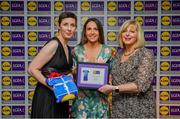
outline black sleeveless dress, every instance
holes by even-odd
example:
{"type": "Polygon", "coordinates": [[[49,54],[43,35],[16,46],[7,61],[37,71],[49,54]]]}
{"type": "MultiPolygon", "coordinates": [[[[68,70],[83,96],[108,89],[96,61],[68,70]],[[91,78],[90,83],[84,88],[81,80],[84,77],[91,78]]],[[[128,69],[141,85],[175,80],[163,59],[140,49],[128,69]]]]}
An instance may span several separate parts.
{"type": "MultiPolygon", "coordinates": [[[[38,83],[36,87],[35,92],[33,98],[32,105],[31,118],[68,118],[69,116],[69,103],[68,101],[61,103],[56,103],[56,99],[52,90],[51,90],[42,84],[40,83],[38,83]]],[[[55,38],[50,39],[47,43],[53,40],[57,40],[58,42],[58,47],[55,54],[52,58],[42,69],[46,69],[50,68],[56,70],[54,71],[62,72],[66,72],[71,70],[73,63],[70,47],[68,45],[69,53],[69,64],[67,61],[66,57],[65,52],[61,43],[56,36],[55,38]]]]}

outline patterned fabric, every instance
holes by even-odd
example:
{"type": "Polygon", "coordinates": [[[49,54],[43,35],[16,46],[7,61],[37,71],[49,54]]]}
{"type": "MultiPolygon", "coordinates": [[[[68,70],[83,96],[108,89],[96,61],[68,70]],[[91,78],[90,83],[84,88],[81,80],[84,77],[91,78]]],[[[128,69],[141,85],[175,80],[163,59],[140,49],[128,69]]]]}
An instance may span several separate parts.
{"type": "Polygon", "coordinates": [[[134,54],[129,57],[129,59],[122,63],[120,63],[120,60],[122,53],[118,53],[115,57],[113,62],[112,67],[113,85],[126,84],[124,83],[133,82],[138,86],[138,93],[113,93],[112,102],[112,117],[121,118],[155,118],[156,111],[155,110],[155,96],[151,85],[150,85],[152,80],[153,80],[155,73],[155,63],[153,55],[148,49],[144,48],[139,48],[134,54]]]}
{"type": "MultiPolygon", "coordinates": [[[[79,88],[78,98],[73,102],[72,109],[72,116],[76,118],[108,118],[109,116],[109,107],[108,96],[101,93],[94,89],[91,89],[79,88]]],[[[110,65],[111,55],[111,48],[105,45],[102,45],[102,48],[100,53],[98,57],[96,62],[100,62],[109,63],[110,65]]],[[[78,62],[76,61],[87,62],[89,61],[85,58],[85,51],[83,46],[76,46],[74,50],[74,56],[76,64],[78,62]]]]}

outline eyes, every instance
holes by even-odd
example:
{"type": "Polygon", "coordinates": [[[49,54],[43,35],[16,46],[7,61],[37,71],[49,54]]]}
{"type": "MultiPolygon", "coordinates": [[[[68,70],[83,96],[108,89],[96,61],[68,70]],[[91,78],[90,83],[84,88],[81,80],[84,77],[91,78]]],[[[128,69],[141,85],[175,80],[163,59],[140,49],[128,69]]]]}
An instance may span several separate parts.
{"type": "Polygon", "coordinates": [[[71,26],[72,27],[76,27],[75,23],[70,23],[64,22],[66,23],[61,24],[66,27],[71,26]]]}
{"type": "Polygon", "coordinates": [[[121,32],[123,33],[127,33],[127,32],[131,33],[135,33],[137,31],[135,30],[125,30],[121,32]]]}
{"type": "Polygon", "coordinates": [[[87,26],[86,31],[90,31],[93,30],[94,31],[98,31],[98,28],[96,27],[94,28],[88,27],[87,26]]]}

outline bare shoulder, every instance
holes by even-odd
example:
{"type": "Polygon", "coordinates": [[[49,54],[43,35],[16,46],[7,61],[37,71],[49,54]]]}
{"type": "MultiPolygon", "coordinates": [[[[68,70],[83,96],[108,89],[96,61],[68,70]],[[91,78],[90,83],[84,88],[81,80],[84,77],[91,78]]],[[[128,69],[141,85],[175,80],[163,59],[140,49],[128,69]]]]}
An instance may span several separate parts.
{"type": "Polygon", "coordinates": [[[57,49],[58,45],[58,41],[54,40],[52,40],[46,44],[43,48],[42,50],[44,50],[53,51],[57,49]]]}

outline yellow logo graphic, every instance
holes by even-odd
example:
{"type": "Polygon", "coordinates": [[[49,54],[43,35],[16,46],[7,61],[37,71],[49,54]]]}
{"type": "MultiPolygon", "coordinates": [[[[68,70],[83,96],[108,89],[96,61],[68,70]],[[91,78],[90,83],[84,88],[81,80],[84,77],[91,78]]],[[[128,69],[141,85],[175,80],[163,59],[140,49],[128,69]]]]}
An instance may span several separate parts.
{"type": "Polygon", "coordinates": [[[33,99],[34,91],[29,91],[28,94],[28,99],[31,100],[33,99]]]}
{"type": "Polygon", "coordinates": [[[64,7],[63,3],[59,1],[56,1],[54,5],[54,10],[58,11],[62,11],[64,7]]]}
{"type": "Polygon", "coordinates": [[[2,69],[5,71],[9,71],[11,68],[11,64],[7,61],[6,61],[2,63],[2,69]]]}
{"type": "Polygon", "coordinates": [[[59,17],[57,16],[55,17],[54,18],[54,22],[55,26],[59,27],[57,26],[59,26],[58,19],[59,21],[59,17]]]}
{"type": "Polygon", "coordinates": [[[37,3],[33,1],[29,1],[27,5],[28,9],[28,11],[36,11],[37,7],[37,3]]]}
{"type": "Polygon", "coordinates": [[[116,11],[117,7],[117,3],[114,1],[109,1],[107,5],[108,11],[116,11]]]}
{"type": "Polygon", "coordinates": [[[170,10],[171,6],[171,3],[168,1],[163,1],[161,4],[161,8],[164,10],[170,10]]]}
{"type": "Polygon", "coordinates": [[[164,56],[168,56],[170,53],[170,48],[166,46],[162,47],[161,48],[161,54],[164,56]]]}
{"type": "Polygon", "coordinates": [[[169,70],[170,66],[169,62],[165,61],[163,62],[162,63],[161,61],[160,68],[162,71],[166,71],[169,70]]]}
{"type": "Polygon", "coordinates": [[[36,41],[37,39],[37,33],[35,32],[29,32],[28,35],[28,39],[31,41],[36,41]]]}
{"type": "Polygon", "coordinates": [[[10,18],[6,16],[3,16],[1,19],[1,24],[4,26],[9,26],[10,24],[10,18]]]}
{"type": "Polygon", "coordinates": [[[2,99],[5,101],[7,101],[11,99],[11,92],[7,91],[3,91],[2,94],[2,99]]]}
{"type": "Polygon", "coordinates": [[[134,5],[135,10],[138,11],[142,11],[144,7],[144,5],[141,1],[137,1],[134,5]]]}
{"type": "Polygon", "coordinates": [[[0,5],[2,10],[4,11],[8,11],[10,8],[10,6],[9,2],[5,1],[2,1],[0,5]]]}
{"type": "Polygon", "coordinates": [[[160,109],[160,114],[163,115],[168,115],[169,111],[169,108],[166,106],[161,106],[160,109]]]}
{"type": "Polygon", "coordinates": [[[29,55],[31,56],[35,56],[37,53],[38,52],[36,47],[32,46],[33,47],[29,47],[28,52],[29,55]]]}
{"type": "Polygon", "coordinates": [[[171,21],[171,18],[168,16],[163,16],[161,19],[161,21],[162,25],[166,26],[170,25],[171,21]]]}
{"type": "Polygon", "coordinates": [[[81,9],[84,11],[89,11],[90,9],[90,3],[86,1],[83,1],[81,4],[81,9]]]}
{"type": "Polygon", "coordinates": [[[11,78],[8,76],[4,76],[2,79],[2,84],[5,86],[9,86],[11,83],[11,78]]]}
{"type": "Polygon", "coordinates": [[[32,108],[30,105],[28,108],[28,113],[30,116],[32,108]]]}
{"type": "Polygon", "coordinates": [[[114,32],[108,32],[107,37],[108,35],[108,40],[111,41],[115,41],[116,39],[116,33],[114,32]]]}
{"type": "Polygon", "coordinates": [[[5,115],[10,115],[11,113],[11,108],[8,106],[3,106],[2,110],[2,114],[5,115]]]}
{"type": "Polygon", "coordinates": [[[81,19],[81,25],[83,26],[86,21],[87,21],[89,17],[85,16],[84,15],[81,19]]]}
{"type": "Polygon", "coordinates": [[[166,31],[165,31],[161,33],[161,39],[164,41],[169,41],[171,36],[170,32],[166,31]]]}
{"type": "Polygon", "coordinates": [[[33,16],[29,17],[28,18],[28,25],[31,26],[36,26],[37,24],[37,18],[33,16]]]}
{"type": "Polygon", "coordinates": [[[2,46],[1,52],[3,56],[9,56],[11,53],[11,48],[7,46],[3,47],[2,46]]]}
{"type": "Polygon", "coordinates": [[[28,84],[32,86],[35,86],[37,84],[37,80],[33,77],[29,77],[28,80],[28,84]]]}
{"type": "Polygon", "coordinates": [[[164,101],[167,101],[169,98],[169,93],[166,91],[162,91],[160,94],[160,99],[164,101]]]}
{"type": "Polygon", "coordinates": [[[108,20],[108,25],[111,26],[115,26],[117,23],[117,19],[114,17],[109,17],[108,20]]]}
{"type": "Polygon", "coordinates": [[[167,86],[169,83],[169,78],[167,76],[163,76],[162,78],[161,76],[160,83],[162,86],[167,86]]]}
{"type": "Polygon", "coordinates": [[[2,40],[5,41],[9,41],[11,37],[11,36],[10,32],[7,32],[5,31],[1,33],[2,40]]]}
{"type": "Polygon", "coordinates": [[[137,16],[136,18],[135,16],[135,20],[141,24],[142,26],[144,22],[144,20],[141,16],[137,16]]]}

